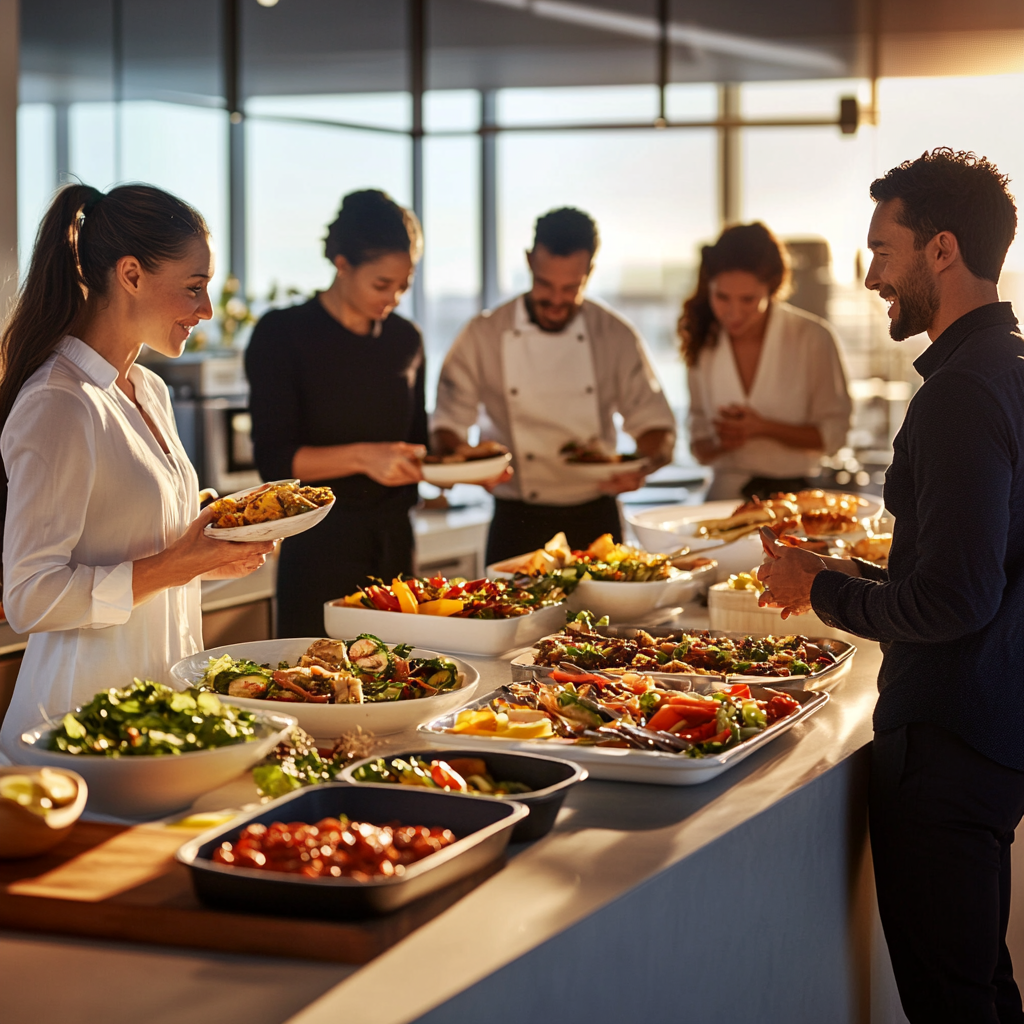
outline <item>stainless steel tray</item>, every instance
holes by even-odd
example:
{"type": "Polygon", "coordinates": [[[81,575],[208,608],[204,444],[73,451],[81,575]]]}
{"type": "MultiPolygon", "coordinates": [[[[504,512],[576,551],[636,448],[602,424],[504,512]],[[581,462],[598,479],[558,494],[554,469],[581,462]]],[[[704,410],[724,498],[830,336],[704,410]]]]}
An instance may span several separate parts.
{"type": "MultiPolygon", "coordinates": [[[[828,651],[836,658],[836,663],[820,671],[804,676],[760,676],[719,673],[700,673],[643,671],[663,685],[671,684],[672,688],[684,690],[688,689],[705,690],[712,686],[741,681],[766,685],[790,687],[796,685],[805,690],[826,690],[831,688],[846,671],[856,652],[855,645],[839,639],[808,637],[811,642],[828,651]]],[[[521,653],[511,661],[512,677],[514,681],[529,681],[536,672],[546,676],[553,671],[553,667],[536,665],[532,650],[521,653]]],[[[633,637],[641,627],[629,626],[609,626],[596,629],[599,635],[616,638],[633,637]]],[[[678,639],[693,632],[681,629],[647,628],[646,632],[658,639],[678,639]]],[[[712,637],[739,639],[752,634],[718,631],[708,631],[712,637]]],[[[558,633],[541,639],[562,635],[558,633]]]]}
{"type": "MultiPolygon", "coordinates": [[[[721,754],[698,759],[663,752],[579,745],[562,738],[522,740],[476,735],[462,735],[445,731],[454,725],[458,711],[419,726],[417,733],[434,746],[481,750],[517,750],[567,758],[589,769],[590,778],[667,785],[693,785],[710,781],[821,709],[830,699],[828,693],[790,687],[776,687],[799,701],[802,707],[792,715],[775,723],[756,736],[721,754]]],[[[467,704],[462,710],[485,708],[496,695],[492,693],[467,704]]],[[[765,687],[751,682],[751,693],[756,698],[765,699],[765,687]]]]}

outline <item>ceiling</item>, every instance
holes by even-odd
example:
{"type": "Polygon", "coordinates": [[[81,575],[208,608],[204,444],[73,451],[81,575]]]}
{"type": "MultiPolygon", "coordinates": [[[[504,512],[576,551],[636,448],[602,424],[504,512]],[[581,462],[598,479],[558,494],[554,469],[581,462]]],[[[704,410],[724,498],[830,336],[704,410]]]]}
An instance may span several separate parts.
{"type": "MultiPolygon", "coordinates": [[[[881,32],[880,71],[884,74],[932,74],[1024,69],[1024,3],[1015,0],[781,0],[670,0],[671,80],[683,82],[845,77],[871,73],[870,25],[876,9],[881,32]]],[[[658,74],[657,0],[427,0],[428,88],[484,88],[653,82],[658,74]]],[[[244,94],[259,95],[401,90],[408,87],[408,0],[283,0],[272,8],[241,0],[244,94]]],[[[221,4],[212,0],[122,0],[122,96],[223,104],[221,4]]],[[[66,101],[115,97],[114,0],[24,0],[22,7],[22,100],[66,101]]]]}

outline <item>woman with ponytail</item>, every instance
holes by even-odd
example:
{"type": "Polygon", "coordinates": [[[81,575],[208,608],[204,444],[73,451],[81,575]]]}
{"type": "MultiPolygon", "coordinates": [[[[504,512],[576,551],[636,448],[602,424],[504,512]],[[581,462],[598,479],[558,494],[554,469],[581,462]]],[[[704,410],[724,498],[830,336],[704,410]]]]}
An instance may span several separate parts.
{"type": "Polygon", "coordinates": [[[692,453],[700,463],[715,467],[708,500],[758,497],[805,488],[819,471],[821,455],[833,454],[845,443],[852,409],[836,333],[828,322],[782,301],[790,277],[786,249],[762,223],[729,226],[714,245],[704,246],[696,290],[684,304],[678,326],[690,391],[689,427],[692,453]]]}
{"type": "Polygon", "coordinates": [[[19,735],[47,714],[58,717],[106,687],[127,685],[135,677],[166,680],[169,665],[201,648],[200,579],[242,576],[261,565],[272,544],[232,545],[203,536],[210,514],[198,512],[198,480],[177,436],[167,387],[155,374],[134,362],[144,344],[167,357],[180,356],[192,327],[213,315],[207,289],[213,268],[207,229],[202,216],[179,199],[148,185],[122,185],[105,195],[85,185],[67,185],[57,193],[40,227],[28,274],[0,338],[0,451],[3,461],[3,606],[12,629],[30,636],[15,691],[0,734],[0,747],[12,757],[19,735]]]}
{"type": "Polygon", "coordinates": [[[428,436],[425,403],[423,343],[419,328],[393,311],[410,284],[423,246],[418,218],[378,189],[347,194],[325,240],[325,255],[335,268],[333,284],[302,305],[268,312],[255,328],[246,356],[255,459],[264,480],[294,477],[331,486],[336,496],[336,507],[315,533],[288,538],[282,545],[277,580],[277,632],[278,636],[319,636],[324,628],[324,603],[354,591],[371,576],[386,579],[413,572],[414,539],[408,511],[415,503],[428,436]]]}

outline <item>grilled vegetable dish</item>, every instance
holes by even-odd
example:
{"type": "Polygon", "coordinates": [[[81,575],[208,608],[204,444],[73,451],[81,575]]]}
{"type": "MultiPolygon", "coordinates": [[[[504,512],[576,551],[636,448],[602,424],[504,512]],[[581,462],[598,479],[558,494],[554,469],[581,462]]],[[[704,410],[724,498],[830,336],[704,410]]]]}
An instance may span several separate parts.
{"type": "Polygon", "coordinates": [[[235,843],[225,842],[213,852],[213,862],[221,864],[295,874],[310,878],[349,878],[358,881],[401,876],[407,866],[455,842],[457,837],[449,830],[436,827],[390,824],[382,826],[341,818],[325,818],[315,824],[275,822],[269,826],[251,824],[244,829],[235,843]]]}
{"type": "Polygon", "coordinates": [[[455,663],[445,658],[409,658],[410,645],[389,646],[372,634],[362,634],[354,640],[344,641],[323,639],[315,641],[300,658],[295,667],[282,662],[276,668],[224,655],[210,661],[208,668],[197,684],[201,688],[231,697],[242,697],[292,703],[298,702],[332,704],[380,702],[422,698],[458,688],[463,682],[455,663]]]}
{"type": "Polygon", "coordinates": [[[779,676],[807,676],[835,665],[837,658],[828,650],[799,635],[729,638],[713,636],[705,631],[658,639],[640,629],[630,638],[607,637],[593,630],[585,619],[570,622],[560,634],[544,638],[535,645],[534,663],[545,666],[573,665],[586,670],[619,670],[710,675],[779,676]]]}
{"type": "Polygon", "coordinates": [[[49,749],[75,755],[97,755],[109,757],[142,755],[169,756],[252,741],[257,738],[256,716],[253,712],[222,704],[216,694],[195,689],[180,692],[155,682],[135,680],[129,688],[103,690],[79,711],[66,714],[49,739],[49,749]]]}
{"type": "Polygon", "coordinates": [[[508,619],[561,603],[574,584],[556,576],[536,577],[518,576],[511,580],[494,580],[482,579],[471,581],[437,575],[428,579],[394,579],[389,587],[378,579],[336,603],[342,606],[371,608],[377,610],[460,618],[487,619],[508,619]]]}
{"type": "Polygon", "coordinates": [[[312,511],[333,501],[335,496],[329,487],[301,487],[295,483],[267,485],[238,499],[226,498],[217,500],[211,507],[215,513],[214,526],[218,528],[233,528],[279,520],[312,511]]]}
{"type": "Polygon", "coordinates": [[[351,776],[355,781],[366,783],[388,783],[417,786],[453,792],[497,797],[532,792],[531,788],[523,783],[497,780],[489,773],[485,760],[477,758],[454,758],[447,760],[428,760],[422,757],[412,756],[407,758],[379,758],[356,769],[351,776]]]}
{"type": "MultiPolygon", "coordinates": [[[[547,543],[543,549],[499,563],[501,570],[531,575],[550,574],[561,579],[568,592],[582,580],[629,582],[645,582],[679,577],[681,573],[670,556],[663,554],[652,554],[628,545],[615,543],[611,534],[603,535],[590,544],[586,550],[571,550],[564,534],[560,532],[547,543]]],[[[711,560],[701,559],[697,563],[687,565],[692,569],[711,560]]]]}
{"type": "Polygon", "coordinates": [[[557,671],[549,678],[509,684],[487,707],[460,711],[450,733],[514,739],[543,739],[563,743],[663,751],[694,758],[716,755],[748,740],[800,709],[799,701],[787,694],[762,688],[768,699],[754,699],[748,684],[724,685],[720,691],[707,695],[662,688],[650,676],[634,673],[614,677],[580,672],[557,671]]]}

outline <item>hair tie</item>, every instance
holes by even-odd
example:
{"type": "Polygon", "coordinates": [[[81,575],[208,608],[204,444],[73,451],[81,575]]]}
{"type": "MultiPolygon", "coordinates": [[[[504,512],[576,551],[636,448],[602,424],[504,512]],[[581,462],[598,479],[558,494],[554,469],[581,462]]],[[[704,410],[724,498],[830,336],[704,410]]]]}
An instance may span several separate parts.
{"type": "Polygon", "coordinates": [[[88,216],[102,199],[105,198],[105,194],[97,190],[96,189],[95,195],[84,203],[82,210],[84,216],[88,216]]]}

